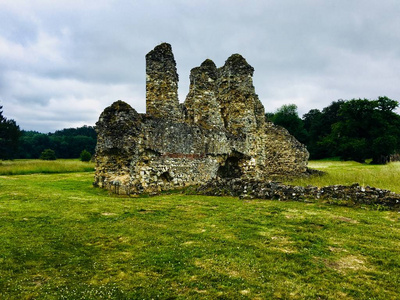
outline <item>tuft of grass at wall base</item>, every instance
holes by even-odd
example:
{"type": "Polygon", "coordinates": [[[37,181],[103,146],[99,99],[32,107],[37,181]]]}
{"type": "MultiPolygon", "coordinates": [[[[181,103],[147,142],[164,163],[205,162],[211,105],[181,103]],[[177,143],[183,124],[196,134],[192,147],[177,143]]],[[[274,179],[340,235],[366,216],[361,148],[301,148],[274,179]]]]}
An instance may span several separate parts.
{"type": "Polygon", "coordinates": [[[60,159],[52,161],[41,160],[35,159],[23,159],[19,160],[5,161],[0,161],[0,175],[23,175],[40,173],[45,174],[58,173],[81,172],[90,172],[94,170],[94,163],[90,162],[81,162],[80,160],[70,159],[60,159]]]}
{"type": "Polygon", "coordinates": [[[392,211],[374,211],[314,203],[287,202],[176,194],[133,198],[111,195],[106,191],[92,187],[93,173],[43,174],[0,176],[0,299],[398,299],[400,294],[400,213],[392,211]]]}

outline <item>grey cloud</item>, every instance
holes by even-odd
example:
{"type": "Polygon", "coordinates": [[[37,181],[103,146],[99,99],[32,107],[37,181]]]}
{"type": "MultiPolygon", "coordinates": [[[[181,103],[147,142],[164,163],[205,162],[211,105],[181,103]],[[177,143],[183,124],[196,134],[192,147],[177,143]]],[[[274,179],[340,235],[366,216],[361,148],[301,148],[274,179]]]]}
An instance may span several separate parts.
{"type": "Polygon", "coordinates": [[[283,104],[296,103],[301,114],[312,108],[323,108],[339,98],[348,99],[354,97],[373,98],[383,94],[400,101],[399,73],[400,59],[400,7],[396,1],[343,1],[288,0],[278,1],[199,1],[84,1],[72,1],[42,2],[34,5],[30,2],[16,0],[6,4],[0,12],[0,101],[6,102],[15,119],[27,129],[45,128],[50,131],[66,124],[77,124],[76,117],[94,125],[100,111],[109,103],[118,99],[125,100],[142,113],[145,106],[145,54],[162,42],[172,43],[180,79],[180,101],[184,100],[188,89],[190,69],[201,64],[206,58],[210,58],[220,67],[232,53],[241,53],[255,69],[254,80],[256,91],[268,111],[273,111],[283,104]],[[83,114],[72,108],[57,121],[58,111],[54,102],[64,104],[69,99],[96,104],[96,108],[83,114]],[[26,121],[22,107],[27,107],[38,104],[50,114],[26,121]],[[53,121],[44,123],[47,117],[53,121]]]}

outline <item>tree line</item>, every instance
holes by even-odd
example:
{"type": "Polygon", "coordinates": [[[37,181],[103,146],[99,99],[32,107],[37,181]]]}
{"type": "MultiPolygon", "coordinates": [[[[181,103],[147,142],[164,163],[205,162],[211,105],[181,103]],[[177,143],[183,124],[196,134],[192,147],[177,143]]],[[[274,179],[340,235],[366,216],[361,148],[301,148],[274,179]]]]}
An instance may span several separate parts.
{"type": "Polygon", "coordinates": [[[394,111],[400,104],[396,101],[384,96],[374,100],[363,99],[341,100],[335,101],[321,110],[313,109],[299,118],[297,110],[297,106],[293,104],[285,105],[280,108],[274,113],[266,113],[266,119],[276,124],[284,127],[301,142],[306,145],[312,159],[338,157],[343,160],[353,160],[359,162],[364,162],[369,159],[375,164],[385,164],[395,155],[400,153],[400,116],[394,111]]]}
{"type": "Polygon", "coordinates": [[[53,150],[57,158],[79,158],[83,150],[85,150],[92,154],[94,154],[97,138],[96,133],[93,126],[85,126],[77,128],[69,128],[46,134],[33,131],[22,131],[19,140],[18,150],[15,158],[31,159],[40,158],[43,151],[47,149],[53,150]]]}
{"type": "Polygon", "coordinates": [[[46,134],[34,131],[29,131],[21,130],[14,120],[9,120],[3,116],[2,106],[0,106],[0,159],[32,159],[43,158],[42,154],[47,152],[44,150],[50,150],[54,152],[55,157],[60,158],[79,158],[84,150],[94,155],[97,139],[97,135],[93,126],[85,126],[78,128],[70,128],[61,130],[46,134]]]}
{"type": "MultiPolygon", "coordinates": [[[[395,155],[400,156],[400,117],[394,110],[400,106],[397,101],[384,96],[374,100],[363,99],[337,100],[321,110],[313,109],[300,118],[297,111],[297,106],[293,104],[284,105],[273,113],[266,113],[266,119],[285,128],[301,142],[306,145],[312,159],[319,159],[337,157],[343,160],[353,160],[359,162],[364,162],[369,159],[374,163],[379,164],[387,163],[395,155]]],[[[2,106],[0,106],[0,159],[26,158],[31,159],[40,158],[44,150],[51,149],[57,158],[79,158],[83,150],[87,150],[90,154],[94,154],[96,143],[96,133],[93,126],[85,126],[78,128],[69,128],[46,134],[33,131],[21,131],[14,120],[9,120],[3,116],[2,106]]]]}
{"type": "Polygon", "coordinates": [[[14,120],[9,120],[3,116],[3,108],[4,107],[0,106],[0,159],[10,159],[14,158],[18,148],[18,144],[19,138],[21,134],[19,127],[14,120]]]}

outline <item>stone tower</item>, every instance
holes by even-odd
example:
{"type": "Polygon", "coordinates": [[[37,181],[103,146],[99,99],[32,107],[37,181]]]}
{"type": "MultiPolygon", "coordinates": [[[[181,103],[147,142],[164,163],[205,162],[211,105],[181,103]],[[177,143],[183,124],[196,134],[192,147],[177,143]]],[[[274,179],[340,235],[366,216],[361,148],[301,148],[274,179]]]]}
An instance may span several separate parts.
{"type": "Polygon", "coordinates": [[[184,105],[186,109],[186,118],[191,123],[198,124],[208,129],[213,128],[223,128],[224,124],[220,112],[220,106],[217,100],[217,68],[212,60],[207,59],[198,67],[192,69],[190,75],[190,88],[184,105]]]}
{"type": "Polygon", "coordinates": [[[147,115],[158,118],[166,118],[177,121],[182,119],[182,114],[179,106],[178,93],[178,76],[174,57],[171,45],[167,43],[162,43],[156,47],[146,55],[146,111],[147,115]]]}
{"type": "Polygon", "coordinates": [[[252,80],[254,70],[240,54],[234,54],[228,58],[223,67],[218,69],[218,78],[217,85],[218,101],[221,108],[221,113],[225,124],[225,128],[231,133],[235,135],[245,134],[256,130],[263,127],[265,123],[265,116],[264,108],[255,91],[252,80]]]}

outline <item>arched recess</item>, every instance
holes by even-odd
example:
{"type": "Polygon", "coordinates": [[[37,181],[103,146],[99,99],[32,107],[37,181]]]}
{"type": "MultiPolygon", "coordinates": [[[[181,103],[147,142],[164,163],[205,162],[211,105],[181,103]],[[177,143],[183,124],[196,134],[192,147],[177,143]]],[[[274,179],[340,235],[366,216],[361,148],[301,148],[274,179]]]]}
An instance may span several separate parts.
{"type": "Polygon", "coordinates": [[[233,151],[225,160],[221,165],[218,170],[217,175],[221,178],[239,178],[242,176],[243,172],[240,166],[241,166],[241,162],[247,158],[245,154],[235,151],[233,151]]]}

